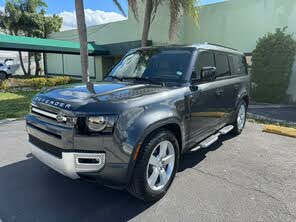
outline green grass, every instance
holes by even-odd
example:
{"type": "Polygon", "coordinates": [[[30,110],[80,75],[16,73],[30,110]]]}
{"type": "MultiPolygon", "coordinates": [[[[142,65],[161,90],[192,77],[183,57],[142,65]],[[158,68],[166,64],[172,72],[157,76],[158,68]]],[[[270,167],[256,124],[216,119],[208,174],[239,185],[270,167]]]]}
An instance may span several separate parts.
{"type": "Polygon", "coordinates": [[[292,128],[296,129],[296,125],[293,125],[291,124],[278,122],[265,120],[261,120],[252,118],[248,118],[248,121],[252,123],[256,123],[260,124],[271,125],[285,127],[292,128]]]}
{"type": "Polygon", "coordinates": [[[11,118],[23,118],[29,112],[31,100],[33,96],[38,92],[35,91],[31,91],[33,92],[0,92],[0,119],[11,118]]]}

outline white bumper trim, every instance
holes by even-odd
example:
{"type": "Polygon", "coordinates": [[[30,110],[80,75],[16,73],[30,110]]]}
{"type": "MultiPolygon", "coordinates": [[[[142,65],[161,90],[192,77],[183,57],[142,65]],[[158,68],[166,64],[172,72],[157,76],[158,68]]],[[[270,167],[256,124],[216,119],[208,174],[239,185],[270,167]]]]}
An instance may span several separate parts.
{"type": "Polygon", "coordinates": [[[83,153],[63,152],[62,154],[62,158],[60,159],[40,149],[34,145],[30,143],[32,148],[32,154],[41,161],[53,169],[67,177],[74,179],[78,179],[79,177],[80,176],[76,173],[79,172],[98,172],[105,164],[105,154],[99,153],[93,153],[87,154],[83,153]],[[95,158],[100,160],[98,164],[86,164],[78,163],[78,158],[95,158]]]}

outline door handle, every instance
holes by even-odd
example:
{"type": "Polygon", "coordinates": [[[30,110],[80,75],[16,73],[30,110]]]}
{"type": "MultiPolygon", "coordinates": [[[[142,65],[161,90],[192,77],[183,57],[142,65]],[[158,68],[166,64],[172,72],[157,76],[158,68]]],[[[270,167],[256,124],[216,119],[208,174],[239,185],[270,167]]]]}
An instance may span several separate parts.
{"type": "Polygon", "coordinates": [[[239,84],[235,84],[234,87],[235,90],[238,90],[240,85],[239,84]]]}
{"type": "Polygon", "coordinates": [[[223,90],[216,90],[216,95],[219,96],[223,93],[223,90]]]}

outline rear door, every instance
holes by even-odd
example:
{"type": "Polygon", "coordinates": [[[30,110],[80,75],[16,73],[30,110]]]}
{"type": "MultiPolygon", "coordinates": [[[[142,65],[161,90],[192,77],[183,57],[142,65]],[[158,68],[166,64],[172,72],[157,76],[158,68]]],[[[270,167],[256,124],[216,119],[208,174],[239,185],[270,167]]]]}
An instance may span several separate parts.
{"type": "Polygon", "coordinates": [[[232,87],[233,92],[233,96],[232,107],[234,111],[236,108],[236,103],[240,93],[248,91],[249,85],[249,80],[247,66],[246,59],[244,55],[234,54],[230,55],[229,54],[229,59],[231,70],[233,89],[232,87]]]}
{"type": "Polygon", "coordinates": [[[216,89],[217,102],[217,106],[219,106],[219,111],[221,116],[220,121],[221,123],[226,122],[227,118],[229,117],[232,110],[233,102],[234,98],[233,89],[233,83],[232,79],[230,66],[228,54],[227,53],[219,52],[215,52],[215,62],[217,70],[216,78],[215,83],[217,90],[216,89]]]}

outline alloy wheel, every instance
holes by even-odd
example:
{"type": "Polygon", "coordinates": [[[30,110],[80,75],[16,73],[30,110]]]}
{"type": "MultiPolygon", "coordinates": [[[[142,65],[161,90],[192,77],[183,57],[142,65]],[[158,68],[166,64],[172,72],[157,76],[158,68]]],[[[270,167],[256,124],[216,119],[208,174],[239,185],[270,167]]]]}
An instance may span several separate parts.
{"type": "Polygon", "coordinates": [[[244,126],[246,118],[246,109],[244,104],[242,104],[239,109],[237,119],[237,126],[240,131],[244,126]]]}
{"type": "Polygon", "coordinates": [[[157,191],[161,189],[167,184],[171,177],[174,169],[175,161],[175,150],[172,143],[170,141],[166,140],[161,142],[154,148],[154,149],[151,154],[148,164],[147,168],[146,177],[149,187],[154,191],[157,191]]]}

